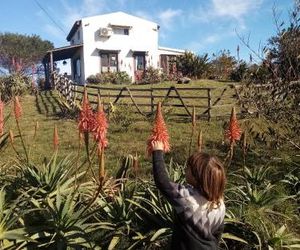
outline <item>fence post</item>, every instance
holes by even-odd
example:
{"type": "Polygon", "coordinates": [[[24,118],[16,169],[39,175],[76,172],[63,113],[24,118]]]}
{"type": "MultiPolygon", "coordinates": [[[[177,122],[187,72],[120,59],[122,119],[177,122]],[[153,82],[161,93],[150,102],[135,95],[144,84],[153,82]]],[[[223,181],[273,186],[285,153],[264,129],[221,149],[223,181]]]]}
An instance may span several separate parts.
{"type": "Polygon", "coordinates": [[[153,89],[151,86],[151,93],[150,91],[151,95],[150,99],[151,97],[151,113],[155,112],[154,111],[154,100],[153,93],[153,89]]]}
{"type": "Polygon", "coordinates": [[[209,88],[207,89],[208,101],[208,120],[210,123],[211,117],[211,89],[209,88]]]}

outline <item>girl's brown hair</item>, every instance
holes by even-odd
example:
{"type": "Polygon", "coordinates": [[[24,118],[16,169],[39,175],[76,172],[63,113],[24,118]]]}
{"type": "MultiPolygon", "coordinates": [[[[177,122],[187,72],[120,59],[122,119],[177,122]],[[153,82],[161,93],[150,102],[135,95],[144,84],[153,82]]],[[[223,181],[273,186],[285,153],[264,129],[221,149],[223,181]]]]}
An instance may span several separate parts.
{"type": "Polygon", "coordinates": [[[223,199],[223,195],[225,187],[226,179],[225,172],[224,168],[222,164],[215,156],[211,156],[206,153],[200,153],[198,152],[189,157],[187,164],[190,169],[191,173],[192,174],[196,184],[195,188],[198,188],[201,193],[207,200],[211,202],[212,206],[219,206],[222,199],[223,199]]]}

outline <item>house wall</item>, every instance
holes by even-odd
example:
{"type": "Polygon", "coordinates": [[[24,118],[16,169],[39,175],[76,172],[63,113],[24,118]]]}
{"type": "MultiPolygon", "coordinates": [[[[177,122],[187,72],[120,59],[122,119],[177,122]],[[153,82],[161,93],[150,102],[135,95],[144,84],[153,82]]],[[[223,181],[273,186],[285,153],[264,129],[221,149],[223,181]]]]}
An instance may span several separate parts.
{"type": "MultiPolygon", "coordinates": [[[[80,49],[71,59],[71,73],[73,80],[74,80],[79,83],[83,84],[85,81],[84,54],[84,53],[83,49],[80,49]],[[80,60],[80,68],[81,72],[80,73],[80,77],[78,78],[75,76],[74,78],[74,71],[75,73],[74,66],[75,61],[79,58],[80,60]]],[[[83,32],[82,25],[81,25],[74,34],[70,41],[71,46],[72,45],[81,44],[83,43],[83,32]]]]}
{"type": "MultiPolygon", "coordinates": [[[[120,50],[118,57],[118,63],[119,71],[126,71],[134,81],[134,68],[133,51],[148,51],[146,58],[146,67],[152,66],[152,67],[157,68],[159,63],[158,46],[158,29],[157,24],[120,12],[115,13],[87,18],[82,19],[82,32],[81,32],[84,43],[83,49],[84,59],[83,57],[84,70],[83,75],[85,80],[89,75],[94,75],[100,72],[100,59],[99,50],[120,50]],[[109,24],[116,25],[124,25],[133,27],[129,31],[129,35],[117,34],[113,34],[107,38],[99,36],[99,29],[103,27],[108,27],[109,24]]],[[[73,37],[76,38],[76,32],[73,37]]]]}

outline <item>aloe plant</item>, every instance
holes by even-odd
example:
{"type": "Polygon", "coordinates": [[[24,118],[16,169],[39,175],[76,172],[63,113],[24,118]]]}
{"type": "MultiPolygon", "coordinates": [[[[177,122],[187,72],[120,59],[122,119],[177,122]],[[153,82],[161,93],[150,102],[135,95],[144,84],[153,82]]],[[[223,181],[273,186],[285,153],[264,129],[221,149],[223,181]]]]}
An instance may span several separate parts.
{"type": "MultiPolygon", "coordinates": [[[[20,218],[20,214],[17,213],[17,207],[21,207],[19,199],[15,202],[9,203],[6,198],[6,192],[3,186],[0,192],[0,249],[18,249],[23,246],[24,246],[29,242],[34,240],[29,237],[26,232],[26,229],[22,223],[22,221],[20,218]]],[[[28,211],[24,211],[21,213],[30,212],[28,211]]]]}
{"type": "Polygon", "coordinates": [[[268,242],[269,246],[269,249],[300,249],[300,238],[295,236],[294,234],[288,232],[287,227],[286,225],[282,225],[281,227],[276,230],[272,236],[270,234],[268,242]]]}
{"type": "Polygon", "coordinates": [[[46,198],[42,202],[34,199],[32,199],[32,203],[35,208],[39,210],[39,215],[44,221],[42,226],[37,225],[30,227],[31,237],[39,242],[32,245],[38,248],[63,249],[73,248],[77,249],[78,247],[88,249],[95,249],[97,248],[92,238],[93,233],[97,230],[101,230],[103,229],[108,230],[113,229],[113,225],[111,223],[103,222],[96,222],[91,219],[95,215],[96,210],[92,208],[87,208],[82,202],[78,193],[66,195],[60,194],[60,188],[58,188],[55,196],[46,198]]]}
{"type": "MultiPolygon", "coordinates": [[[[25,164],[20,164],[19,167],[24,177],[24,179],[27,184],[26,189],[32,189],[40,195],[45,196],[56,190],[58,186],[64,186],[64,190],[71,187],[74,184],[75,180],[74,174],[75,170],[74,165],[75,165],[73,161],[69,159],[71,157],[66,157],[61,160],[57,163],[57,156],[55,153],[50,160],[45,162],[41,165],[25,164]]],[[[79,177],[83,174],[78,174],[77,177],[79,177]]]]}

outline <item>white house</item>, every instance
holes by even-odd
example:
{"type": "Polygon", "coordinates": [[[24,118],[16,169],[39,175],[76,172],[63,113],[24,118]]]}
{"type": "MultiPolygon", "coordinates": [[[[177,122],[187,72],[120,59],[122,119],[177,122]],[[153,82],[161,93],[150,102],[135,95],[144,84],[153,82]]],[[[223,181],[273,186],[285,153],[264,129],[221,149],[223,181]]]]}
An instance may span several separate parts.
{"type": "Polygon", "coordinates": [[[148,67],[161,68],[169,74],[169,58],[178,55],[183,54],[184,50],[175,49],[158,46],[159,29],[159,25],[153,22],[121,12],[116,12],[107,14],[83,18],[75,22],[68,35],[66,40],[71,43],[69,46],[58,48],[48,51],[44,59],[44,66],[52,71],[54,66],[55,61],[67,59],[71,58],[71,66],[72,78],[77,82],[83,84],[89,76],[104,72],[125,71],[131,77],[133,82],[137,80],[137,77],[148,67]]]}

